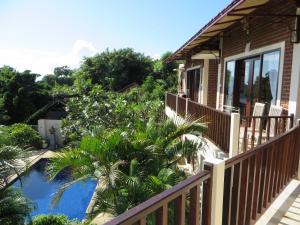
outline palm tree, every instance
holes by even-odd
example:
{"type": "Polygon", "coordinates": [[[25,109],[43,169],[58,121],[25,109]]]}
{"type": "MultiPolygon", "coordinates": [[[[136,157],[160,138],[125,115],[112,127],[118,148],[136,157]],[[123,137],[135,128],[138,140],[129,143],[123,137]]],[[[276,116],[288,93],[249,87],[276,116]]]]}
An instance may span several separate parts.
{"type": "Polygon", "coordinates": [[[1,170],[0,177],[0,187],[2,186],[6,186],[8,183],[8,177],[12,175],[12,174],[16,174],[19,175],[18,170],[20,167],[24,166],[24,162],[26,162],[26,159],[27,153],[18,147],[14,146],[9,146],[3,145],[2,147],[0,143],[0,172],[1,170]]]}
{"type": "Polygon", "coordinates": [[[185,174],[176,166],[181,157],[193,156],[202,147],[199,143],[195,143],[181,138],[183,134],[192,134],[199,135],[205,131],[206,126],[198,120],[187,122],[183,122],[178,126],[170,120],[165,120],[162,122],[151,121],[146,124],[140,124],[133,130],[123,130],[117,129],[103,133],[97,137],[84,137],[81,142],[79,147],[74,149],[68,149],[60,153],[53,159],[49,167],[50,179],[52,179],[61,171],[67,168],[71,168],[73,180],[62,187],[53,202],[57,203],[64,190],[74,183],[80,180],[94,179],[98,179],[96,201],[91,217],[100,212],[107,212],[114,215],[117,215],[138,204],[146,200],[150,197],[172,186],[185,178],[185,174]]]}
{"type": "Polygon", "coordinates": [[[24,225],[26,218],[28,218],[30,213],[34,207],[32,203],[28,199],[23,196],[19,189],[13,188],[8,188],[6,189],[1,189],[0,192],[0,224],[3,225],[24,225]]]}
{"type": "Polygon", "coordinates": [[[18,189],[11,187],[7,187],[8,181],[8,177],[13,173],[17,173],[19,176],[17,168],[20,166],[21,159],[26,157],[26,153],[21,149],[17,147],[11,146],[7,146],[0,143],[0,205],[0,224],[7,225],[23,225],[25,221],[29,216],[31,211],[34,209],[34,205],[25,197],[22,194],[18,189]]]}

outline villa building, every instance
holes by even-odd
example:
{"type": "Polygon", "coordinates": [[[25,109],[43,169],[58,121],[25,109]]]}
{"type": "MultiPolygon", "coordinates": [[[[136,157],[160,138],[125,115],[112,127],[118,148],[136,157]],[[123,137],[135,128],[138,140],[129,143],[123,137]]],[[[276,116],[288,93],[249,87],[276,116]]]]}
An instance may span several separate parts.
{"type": "MultiPolygon", "coordinates": [[[[217,148],[213,157],[205,160],[205,164],[200,172],[168,190],[154,197],[114,219],[107,224],[146,224],[148,215],[155,214],[156,224],[167,224],[171,222],[178,225],[189,224],[197,225],[202,224],[224,225],[229,224],[277,224],[272,216],[268,220],[264,214],[272,205],[291,182],[297,182],[300,189],[300,183],[294,179],[300,179],[299,160],[300,148],[300,0],[234,0],[222,11],[167,59],[167,61],[180,60],[178,93],[174,94],[166,93],[166,113],[169,117],[179,116],[185,119],[190,115],[197,118],[204,117],[208,122],[208,129],[204,137],[217,148]],[[175,207],[168,207],[172,203],[175,207]],[[170,214],[170,209],[175,211],[170,214]],[[174,216],[171,221],[170,215],[174,216]]],[[[300,213],[299,220],[294,219],[293,223],[286,222],[282,224],[298,224],[300,220],[300,213]]]]}

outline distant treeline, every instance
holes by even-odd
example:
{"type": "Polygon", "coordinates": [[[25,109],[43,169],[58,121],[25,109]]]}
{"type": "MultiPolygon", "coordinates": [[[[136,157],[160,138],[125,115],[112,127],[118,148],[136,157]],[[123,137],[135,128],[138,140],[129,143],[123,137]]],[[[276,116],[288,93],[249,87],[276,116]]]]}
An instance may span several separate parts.
{"type": "Polygon", "coordinates": [[[148,75],[156,79],[163,79],[169,87],[176,85],[176,71],[173,70],[177,68],[177,63],[165,63],[164,61],[171,53],[167,52],[158,61],[139,53],[130,48],[117,50],[107,50],[92,57],[85,58],[79,68],[75,70],[70,69],[68,66],[56,67],[52,74],[45,75],[40,80],[36,79],[42,75],[33,73],[29,70],[20,72],[9,66],[0,67],[0,124],[11,124],[26,121],[29,117],[47,104],[54,98],[65,98],[71,95],[76,95],[90,91],[94,85],[100,85],[106,90],[115,91],[119,91],[132,84],[142,84],[148,75]]]}

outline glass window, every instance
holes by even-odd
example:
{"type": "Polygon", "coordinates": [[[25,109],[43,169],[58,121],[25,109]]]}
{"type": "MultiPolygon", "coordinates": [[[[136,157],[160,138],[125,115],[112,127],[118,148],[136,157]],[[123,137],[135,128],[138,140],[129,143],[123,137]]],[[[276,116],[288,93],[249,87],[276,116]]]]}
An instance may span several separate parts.
{"type": "Polygon", "coordinates": [[[200,69],[198,68],[196,69],[187,71],[187,96],[192,99],[190,100],[197,101],[198,101],[199,88],[200,80],[200,69]]]}
{"type": "Polygon", "coordinates": [[[277,95],[278,83],[279,71],[280,55],[280,51],[276,51],[272,52],[263,54],[262,76],[261,79],[261,100],[264,102],[271,104],[276,104],[277,95]]]}
{"type": "Polygon", "coordinates": [[[226,63],[226,68],[225,81],[224,98],[224,104],[227,105],[232,106],[233,102],[233,94],[234,86],[235,68],[235,61],[231,61],[226,63]]]}

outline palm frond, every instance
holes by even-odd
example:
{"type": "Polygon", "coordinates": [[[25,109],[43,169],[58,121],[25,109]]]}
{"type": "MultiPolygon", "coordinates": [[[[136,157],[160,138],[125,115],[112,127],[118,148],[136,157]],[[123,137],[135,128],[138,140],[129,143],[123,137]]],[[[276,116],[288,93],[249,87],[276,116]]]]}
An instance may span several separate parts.
{"type": "Polygon", "coordinates": [[[56,207],[60,200],[64,192],[69,188],[76,183],[81,182],[79,181],[84,181],[88,179],[90,179],[90,177],[89,176],[85,176],[80,178],[79,179],[73,180],[64,184],[60,187],[59,188],[56,192],[52,197],[51,201],[51,205],[52,207],[56,207]]]}
{"type": "Polygon", "coordinates": [[[54,158],[50,158],[51,162],[47,169],[48,174],[50,180],[53,180],[59,172],[67,168],[71,168],[75,170],[75,171],[79,171],[79,174],[83,173],[88,170],[87,168],[93,167],[92,161],[90,157],[91,156],[85,153],[87,152],[80,150],[82,149],[73,149],[71,150],[66,150],[60,153],[57,153],[54,158]]]}

